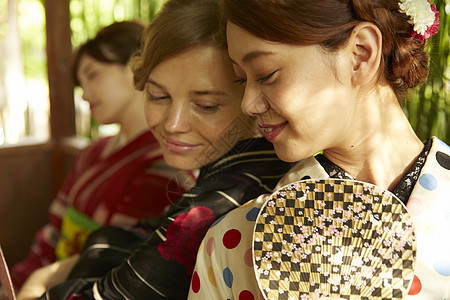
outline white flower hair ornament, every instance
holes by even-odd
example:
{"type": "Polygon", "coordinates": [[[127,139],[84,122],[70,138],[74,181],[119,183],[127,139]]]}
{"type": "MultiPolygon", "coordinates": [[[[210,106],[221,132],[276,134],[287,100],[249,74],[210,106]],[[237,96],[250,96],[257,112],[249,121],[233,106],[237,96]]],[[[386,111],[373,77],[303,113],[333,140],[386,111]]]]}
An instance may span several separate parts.
{"type": "Polygon", "coordinates": [[[435,4],[430,4],[429,0],[399,0],[399,11],[407,15],[409,23],[413,25],[410,36],[417,39],[422,43],[433,35],[438,32],[440,22],[439,21],[440,12],[436,10],[435,4]]]}

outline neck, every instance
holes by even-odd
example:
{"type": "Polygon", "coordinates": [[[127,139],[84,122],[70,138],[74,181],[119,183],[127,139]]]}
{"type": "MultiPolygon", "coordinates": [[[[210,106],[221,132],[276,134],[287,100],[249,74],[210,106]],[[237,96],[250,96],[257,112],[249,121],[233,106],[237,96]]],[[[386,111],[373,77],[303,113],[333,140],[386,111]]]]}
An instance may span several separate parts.
{"type": "Polygon", "coordinates": [[[105,157],[117,151],[126,145],[135,138],[144,132],[149,130],[148,126],[146,122],[145,117],[143,103],[144,94],[141,92],[137,92],[136,97],[130,100],[130,103],[127,108],[124,112],[121,119],[119,123],[120,127],[120,131],[119,134],[112,138],[108,145],[102,154],[105,157]]]}
{"type": "Polygon", "coordinates": [[[120,132],[124,137],[127,142],[128,142],[144,132],[149,130],[147,123],[145,119],[144,108],[144,102],[145,96],[143,92],[136,91],[136,97],[130,100],[130,104],[128,105],[126,110],[123,114],[122,118],[120,121],[120,132]]]}
{"type": "Polygon", "coordinates": [[[358,115],[354,120],[350,138],[343,141],[336,147],[325,150],[324,155],[334,163],[342,168],[357,180],[368,182],[390,190],[394,188],[402,176],[412,165],[423,148],[423,144],[414,132],[402,110],[394,94],[388,92],[376,92],[376,97],[363,99],[364,107],[358,110],[358,115]]]}

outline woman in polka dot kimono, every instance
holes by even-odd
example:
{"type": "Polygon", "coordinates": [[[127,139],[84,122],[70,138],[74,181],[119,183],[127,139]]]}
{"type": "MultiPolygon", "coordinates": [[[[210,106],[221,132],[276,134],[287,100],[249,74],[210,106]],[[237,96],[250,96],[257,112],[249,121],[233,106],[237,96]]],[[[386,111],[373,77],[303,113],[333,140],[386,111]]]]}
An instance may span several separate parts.
{"type": "MultiPolygon", "coordinates": [[[[400,104],[409,89],[420,85],[428,75],[428,57],[424,49],[426,40],[438,31],[440,13],[426,0],[351,0],[295,1],[273,0],[223,0],[222,7],[227,36],[228,52],[238,79],[246,87],[241,107],[246,114],[256,117],[266,139],[273,143],[278,156],[285,161],[300,161],[278,186],[304,178],[337,178],[352,179],[373,184],[390,191],[405,203],[414,223],[417,245],[415,269],[406,293],[406,299],[450,299],[450,293],[450,180],[450,148],[435,136],[423,142],[417,137],[403,112],[400,104]],[[323,150],[322,155],[313,155],[323,150]]],[[[253,265],[252,238],[258,212],[264,203],[264,195],[231,212],[211,226],[200,247],[191,285],[189,299],[264,299],[264,294],[257,281],[253,265]]],[[[307,294],[304,299],[315,298],[307,294]]]]}

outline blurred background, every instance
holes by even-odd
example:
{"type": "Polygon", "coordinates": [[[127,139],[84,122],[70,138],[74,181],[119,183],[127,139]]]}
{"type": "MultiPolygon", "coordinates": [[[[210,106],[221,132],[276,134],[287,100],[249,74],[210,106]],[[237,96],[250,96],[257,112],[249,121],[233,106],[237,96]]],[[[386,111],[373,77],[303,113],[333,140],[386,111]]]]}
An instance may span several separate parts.
{"type": "MultiPolygon", "coordinates": [[[[33,232],[46,221],[48,206],[72,162],[74,155],[91,140],[118,131],[114,126],[98,126],[91,117],[88,104],[81,100],[81,90],[73,88],[69,71],[69,65],[72,48],[94,36],[98,29],[116,21],[138,19],[150,21],[163,4],[165,0],[0,0],[0,241],[8,261],[12,264],[22,258],[29,247],[33,232]]],[[[411,94],[403,106],[405,112],[418,135],[423,140],[434,135],[450,144],[450,43],[449,39],[450,25],[450,0],[431,0],[441,12],[439,33],[426,45],[431,58],[430,66],[431,72],[427,82],[411,94]]]]}
{"type": "MultiPolygon", "coordinates": [[[[49,119],[50,105],[48,89],[46,42],[46,16],[43,0],[1,0],[0,5],[0,145],[49,139],[50,135],[49,119]]],[[[450,143],[449,121],[450,107],[450,73],[449,36],[450,0],[433,0],[441,14],[441,26],[438,36],[434,36],[428,48],[431,58],[431,73],[427,83],[410,96],[404,106],[404,110],[420,138],[425,139],[433,134],[450,143]]],[[[70,17],[71,45],[76,46],[95,34],[99,28],[116,21],[131,19],[151,20],[165,0],[69,0],[70,17]]],[[[107,134],[117,129],[106,126],[99,127],[91,120],[88,105],[80,100],[80,90],[74,89],[74,100],[76,136],[91,138],[107,134]]]]}

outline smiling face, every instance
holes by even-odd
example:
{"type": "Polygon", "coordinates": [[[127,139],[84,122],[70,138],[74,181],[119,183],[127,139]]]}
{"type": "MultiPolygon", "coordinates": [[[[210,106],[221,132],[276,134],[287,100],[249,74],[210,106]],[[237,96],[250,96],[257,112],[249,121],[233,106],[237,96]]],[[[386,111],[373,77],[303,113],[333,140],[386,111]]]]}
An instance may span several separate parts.
{"type": "Polygon", "coordinates": [[[278,156],[284,161],[296,161],[313,155],[319,151],[332,148],[339,148],[351,126],[356,112],[355,96],[351,78],[351,64],[344,50],[331,54],[325,53],[318,45],[304,46],[273,43],[259,38],[232,23],[228,23],[227,30],[228,51],[236,74],[239,79],[245,86],[245,92],[242,103],[242,110],[246,113],[257,117],[259,126],[263,129],[265,137],[273,143],[278,156]]]}
{"type": "Polygon", "coordinates": [[[252,120],[241,112],[240,105],[243,89],[234,82],[235,78],[233,71],[225,50],[210,46],[200,46],[172,57],[158,64],[151,72],[146,85],[146,90],[148,97],[145,107],[147,123],[161,146],[165,161],[172,167],[186,170],[198,168],[217,159],[232,148],[238,140],[253,136],[252,120]]]}
{"type": "Polygon", "coordinates": [[[129,111],[130,104],[134,98],[140,97],[142,93],[134,88],[133,75],[128,66],[123,65],[116,63],[103,63],[96,60],[88,55],[84,54],[80,59],[79,67],[77,73],[77,77],[83,90],[83,99],[89,102],[92,114],[98,123],[103,124],[120,123],[124,118],[124,114],[129,111]]]}

